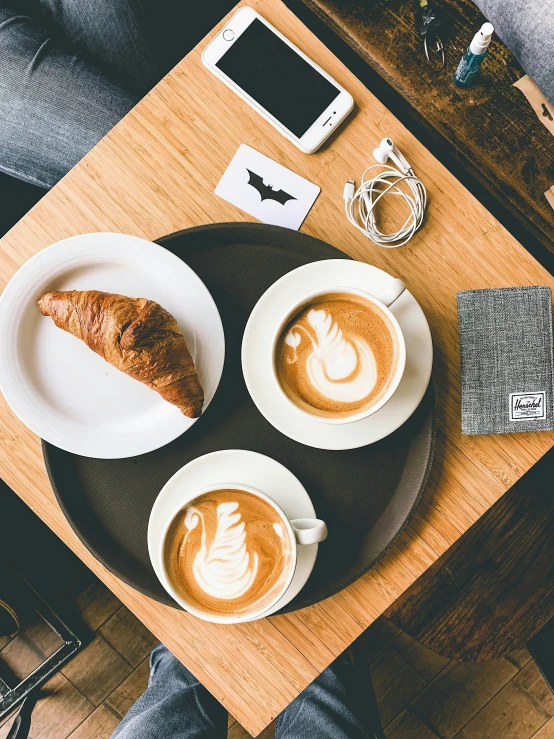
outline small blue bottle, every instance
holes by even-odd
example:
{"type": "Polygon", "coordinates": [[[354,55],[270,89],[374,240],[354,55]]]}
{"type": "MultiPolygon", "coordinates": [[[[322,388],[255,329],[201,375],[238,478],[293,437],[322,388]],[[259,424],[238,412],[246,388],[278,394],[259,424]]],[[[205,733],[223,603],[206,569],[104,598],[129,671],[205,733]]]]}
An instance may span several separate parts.
{"type": "Polygon", "coordinates": [[[454,75],[454,83],[458,86],[464,88],[471,86],[484,58],[486,56],[494,29],[491,23],[486,22],[474,37],[461,59],[454,75]]]}

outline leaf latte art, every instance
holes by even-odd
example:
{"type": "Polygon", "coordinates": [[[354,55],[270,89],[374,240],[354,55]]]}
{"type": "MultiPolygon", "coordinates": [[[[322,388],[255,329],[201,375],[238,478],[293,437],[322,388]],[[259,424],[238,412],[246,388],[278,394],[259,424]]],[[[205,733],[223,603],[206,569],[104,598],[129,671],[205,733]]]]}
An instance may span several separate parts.
{"type": "Polygon", "coordinates": [[[166,537],[165,562],[168,576],[176,590],[190,603],[205,612],[224,615],[243,615],[250,610],[257,611],[273,601],[277,592],[282,588],[289,573],[292,559],[292,543],[277,511],[265,500],[247,491],[236,489],[221,489],[200,496],[194,500],[175,518],[166,537]]]}
{"type": "Polygon", "coordinates": [[[300,309],[285,326],[277,343],[275,362],[277,374],[281,387],[291,400],[301,408],[323,416],[332,416],[353,414],[379,400],[387,390],[396,362],[396,338],[388,317],[372,303],[351,293],[328,293],[315,299],[300,309]]]}

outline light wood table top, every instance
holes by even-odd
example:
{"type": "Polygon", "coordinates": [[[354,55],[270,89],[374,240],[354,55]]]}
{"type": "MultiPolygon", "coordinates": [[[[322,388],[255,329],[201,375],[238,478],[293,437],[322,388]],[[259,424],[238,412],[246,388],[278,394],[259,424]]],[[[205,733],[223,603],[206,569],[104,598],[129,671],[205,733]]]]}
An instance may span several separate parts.
{"type": "Polygon", "coordinates": [[[58,507],[46,475],[39,439],[22,425],[2,399],[0,404],[1,476],[153,632],[159,637],[253,735],[257,734],[406,589],[554,444],[554,433],[474,437],[460,435],[459,349],[455,294],[462,289],[535,284],[554,285],[554,280],[525,250],[362,84],[331,54],[279,0],[251,0],[251,4],[351,92],[358,105],[356,113],[327,146],[314,156],[301,153],[203,67],[197,47],[157,87],[0,241],[0,287],[33,254],[57,240],[84,232],[121,231],[150,239],[203,223],[250,220],[247,215],[213,195],[214,188],[239,145],[245,142],[322,187],[322,191],[301,230],[337,246],[356,259],[372,263],[402,278],[421,304],[430,322],[436,353],[433,377],[437,396],[438,439],[435,464],[424,497],[405,532],[385,557],[360,580],[335,596],[302,611],[231,627],[208,624],[151,600],[123,584],[100,565],[78,540],[58,507]],[[393,137],[428,187],[430,200],[426,225],[410,244],[396,251],[377,248],[348,224],[343,214],[343,183],[371,163],[371,151],[385,135],[393,137]]]}

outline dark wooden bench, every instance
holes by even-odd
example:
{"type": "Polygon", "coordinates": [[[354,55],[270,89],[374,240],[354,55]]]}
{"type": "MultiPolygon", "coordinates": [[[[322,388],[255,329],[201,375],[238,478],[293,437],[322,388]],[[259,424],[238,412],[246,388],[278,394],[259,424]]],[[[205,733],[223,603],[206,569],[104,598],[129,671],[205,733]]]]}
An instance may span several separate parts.
{"type": "Polygon", "coordinates": [[[499,657],[529,642],[554,616],[554,497],[553,493],[554,453],[550,452],[523,477],[392,605],[386,614],[394,623],[429,648],[451,659],[466,661],[483,661],[499,657]]]}
{"type": "MultiPolygon", "coordinates": [[[[360,56],[408,105],[408,115],[399,114],[388,101],[383,101],[410,127],[409,117],[430,138],[424,142],[452,169],[453,161],[478,182],[491,199],[485,203],[493,212],[495,202],[525,228],[515,234],[525,245],[526,234],[531,234],[542,244],[554,252],[554,213],[543,194],[554,184],[554,138],[539,121],[523,94],[511,85],[524,74],[513,56],[499,40],[493,40],[478,81],[473,87],[462,91],[453,84],[452,77],[462,53],[484,19],[471,0],[437,0],[450,20],[450,29],[445,35],[447,51],[446,68],[437,75],[424,60],[421,41],[414,28],[414,0],[304,0],[305,4],[360,56]]],[[[496,210],[495,215],[509,225],[496,210]]]]}

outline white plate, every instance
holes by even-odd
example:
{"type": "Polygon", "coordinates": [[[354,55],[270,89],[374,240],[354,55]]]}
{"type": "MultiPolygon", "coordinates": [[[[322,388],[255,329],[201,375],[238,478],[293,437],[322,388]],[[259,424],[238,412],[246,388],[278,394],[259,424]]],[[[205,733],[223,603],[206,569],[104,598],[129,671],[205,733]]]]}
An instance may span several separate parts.
{"type": "Polygon", "coordinates": [[[47,441],[67,451],[91,457],[110,459],[140,455],[165,445],[191,427],[194,422],[152,390],[113,367],[87,347],[82,341],[59,329],[49,317],[43,317],[36,304],[43,294],[51,290],[92,289],[151,299],[159,303],[175,317],[191,352],[205,395],[204,411],[218,388],[224,361],[224,334],[218,310],[208,290],[192,269],[176,256],[162,247],[137,237],[113,233],[97,233],[73,237],[46,248],[25,263],[8,284],[0,299],[0,388],[12,409],[30,429],[47,441]]]}
{"type": "MultiPolygon", "coordinates": [[[[267,494],[278,503],[290,519],[301,518],[316,518],[316,513],[308,493],[298,479],[286,468],[274,459],[255,452],[243,450],[224,450],[205,455],[192,461],[179,470],[166,484],[159,494],[151,511],[148,528],[148,547],[153,568],[161,582],[162,563],[161,558],[160,533],[164,531],[166,522],[174,517],[182,507],[183,492],[228,482],[229,480],[256,488],[267,494]]],[[[318,544],[298,547],[297,565],[293,579],[286,593],[264,616],[268,616],[286,606],[302,589],[310,576],[317,556],[318,544]]]]}
{"type": "Polygon", "coordinates": [[[275,388],[272,373],[272,354],[274,337],[292,302],[300,303],[307,294],[343,286],[364,290],[378,298],[394,278],[382,270],[367,264],[351,260],[337,259],[310,263],[287,273],[266,291],[253,309],[245,329],[242,347],[242,367],[247,387],[254,402],[264,417],[283,434],[300,443],[317,448],[332,450],[352,449],[374,443],[395,431],[411,416],[422,400],[430,379],[433,359],[432,339],[427,321],[421,308],[408,289],[390,307],[404,333],[407,355],[404,375],[396,392],[382,409],[360,421],[339,425],[328,424],[308,417],[285,400],[275,388]]]}

